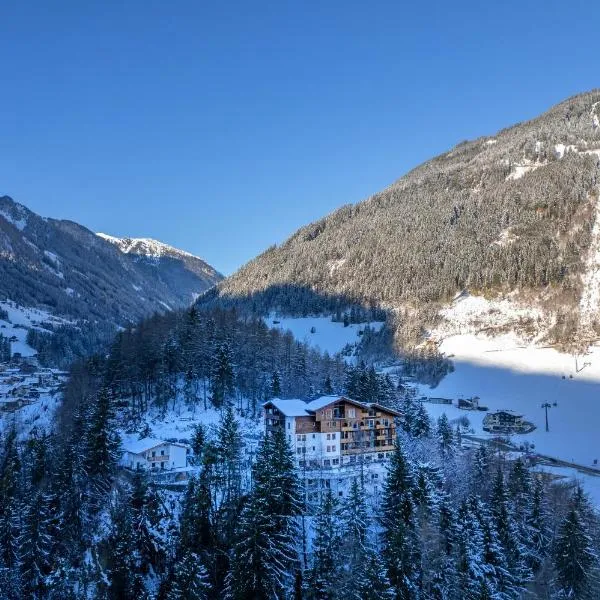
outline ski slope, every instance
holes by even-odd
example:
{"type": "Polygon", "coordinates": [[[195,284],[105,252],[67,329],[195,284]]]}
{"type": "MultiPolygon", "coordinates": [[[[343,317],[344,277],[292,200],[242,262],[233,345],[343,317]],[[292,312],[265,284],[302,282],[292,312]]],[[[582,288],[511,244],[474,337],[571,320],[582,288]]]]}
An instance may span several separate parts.
{"type": "MultiPolygon", "coordinates": [[[[446,376],[435,390],[421,385],[419,390],[422,395],[443,397],[455,399],[479,396],[481,405],[488,406],[490,410],[511,409],[522,413],[525,419],[535,424],[536,428],[532,433],[512,436],[512,441],[519,444],[524,441],[533,443],[537,452],[556,458],[586,466],[594,466],[594,460],[600,461],[600,444],[596,430],[600,417],[600,346],[592,347],[586,355],[577,357],[559,352],[554,349],[523,345],[512,334],[491,338],[470,334],[450,336],[442,342],[440,348],[443,353],[452,358],[455,368],[454,372],[446,376]],[[549,416],[550,432],[545,432],[545,412],[542,408],[542,403],[550,403],[549,416]]],[[[460,410],[453,406],[425,404],[433,418],[445,411],[449,418],[468,417],[476,434],[482,437],[490,437],[481,429],[485,412],[460,410]]]]}

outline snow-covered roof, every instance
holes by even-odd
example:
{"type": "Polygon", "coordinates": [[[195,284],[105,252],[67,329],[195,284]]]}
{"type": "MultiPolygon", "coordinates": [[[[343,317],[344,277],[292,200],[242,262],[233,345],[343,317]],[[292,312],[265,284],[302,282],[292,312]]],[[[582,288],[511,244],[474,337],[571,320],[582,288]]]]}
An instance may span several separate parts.
{"type": "Polygon", "coordinates": [[[500,414],[502,413],[510,415],[516,417],[521,417],[525,416],[523,414],[511,409],[501,409],[494,411],[491,413],[492,415],[496,414],[500,414]]]}
{"type": "Polygon", "coordinates": [[[340,400],[340,396],[331,395],[327,396],[323,396],[314,400],[308,403],[308,409],[312,411],[318,410],[330,404],[340,400]]]}
{"type": "Polygon", "coordinates": [[[138,454],[149,450],[163,444],[185,447],[185,445],[180,443],[170,442],[156,438],[147,437],[139,440],[128,440],[123,442],[122,447],[122,451],[138,454]]]}
{"type": "Polygon", "coordinates": [[[286,416],[291,417],[306,416],[308,415],[307,411],[308,405],[304,400],[296,399],[283,399],[275,398],[264,404],[271,404],[286,416]]]}

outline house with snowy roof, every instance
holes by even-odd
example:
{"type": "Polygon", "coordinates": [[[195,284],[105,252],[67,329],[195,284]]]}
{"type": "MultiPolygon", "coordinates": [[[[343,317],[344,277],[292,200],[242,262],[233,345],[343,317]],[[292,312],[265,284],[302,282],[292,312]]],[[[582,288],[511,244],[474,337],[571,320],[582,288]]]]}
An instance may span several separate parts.
{"type": "Polygon", "coordinates": [[[396,428],[402,413],[376,403],[364,403],[342,396],[324,396],[308,402],[298,399],[272,399],[264,404],[264,423],[266,435],[282,428],[296,458],[297,466],[302,469],[335,469],[345,465],[352,465],[359,461],[383,460],[393,451],[396,438],[396,428]]]}
{"type": "Polygon", "coordinates": [[[140,469],[152,471],[163,471],[168,470],[183,469],[187,467],[187,462],[188,446],[181,443],[166,441],[151,437],[147,437],[142,439],[126,441],[122,444],[122,455],[120,465],[135,470],[140,469]]]}

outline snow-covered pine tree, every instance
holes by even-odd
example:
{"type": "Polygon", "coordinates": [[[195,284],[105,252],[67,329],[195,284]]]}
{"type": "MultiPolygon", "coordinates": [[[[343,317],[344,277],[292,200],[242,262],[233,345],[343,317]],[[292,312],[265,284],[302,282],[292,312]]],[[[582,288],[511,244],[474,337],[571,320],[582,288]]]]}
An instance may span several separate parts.
{"type": "Polygon", "coordinates": [[[392,587],[386,573],[386,566],[379,553],[374,549],[368,549],[358,570],[358,575],[356,578],[356,586],[349,596],[343,596],[354,600],[393,600],[395,597],[392,587]]]}
{"type": "Polygon", "coordinates": [[[341,576],[343,571],[342,553],[340,548],[342,531],[338,503],[329,488],[324,496],[315,519],[315,535],[313,545],[311,570],[308,578],[307,597],[311,600],[334,600],[341,597],[343,589],[340,585],[341,576]]]}
{"type": "Polygon", "coordinates": [[[223,501],[227,504],[237,500],[241,492],[242,458],[243,441],[238,420],[236,418],[232,406],[228,404],[222,412],[218,428],[216,443],[217,457],[218,459],[216,465],[219,481],[223,496],[223,501]]]}
{"type": "Polygon", "coordinates": [[[240,517],[236,531],[236,541],[232,553],[230,567],[226,580],[226,597],[231,600],[266,600],[283,597],[292,591],[298,561],[296,545],[300,537],[297,519],[301,509],[301,491],[294,467],[294,461],[283,431],[277,431],[262,440],[253,471],[254,486],[240,517]]]}
{"type": "Polygon", "coordinates": [[[560,526],[554,549],[554,562],[556,573],[555,586],[558,598],[578,600],[597,598],[599,590],[597,576],[598,572],[599,560],[592,543],[588,524],[584,516],[589,507],[580,489],[576,489],[573,494],[568,511],[560,526]]]}
{"type": "Polygon", "coordinates": [[[15,428],[10,428],[6,435],[0,459],[0,568],[15,572],[19,561],[19,545],[20,499],[21,460],[17,444],[17,434],[15,428]]]}
{"type": "Polygon", "coordinates": [[[445,413],[444,413],[437,419],[436,430],[436,436],[442,456],[446,457],[450,455],[454,452],[456,442],[453,430],[445,413]]]}
{"type": "Polygon", "coordinates": [[[210,596],[210,585],[207,572],[199,556],[191,552],[186,552],[178,561],[176,565],[172,584],[171,588],[166,597],[166,600],[207,600],[210,596]]]}
{"type": "Polygon", "coordinates": [[[52,553],[54,542],[51,532],[52,528],[52,516],[50,508],[50,499],[40,490],[33,490],[24,509],[22,530],[19,539],[19,558],[21,577],[21,583],[24,596],[33,600],[41,600],[46,597],[47,585],[46,579],[49,574],[53,558],[52,553]]]}
{"type": "Polygon", "coordinates": [[[399,442],[398,442],[391,459],[383,494],[381,524],[383,531],[383,552],[389,579],[397,600],[411,600],[418,595],[421,583],[420,561],[416,527],[415,509],[413,497],[414,491],[414,478],[413,469],[399,442]]]}
{"type": "Polygon", "coordinates": [[[91,483],[92,503],[99,507],[102,503],[102,499],[109,490],[117,465],[120,442],[114,422],[114,417],[110,395],[106,388],[102,388],[92,401],[89,420],[89,426],[86,431],[85,466],[87,476],[91,483]]]}

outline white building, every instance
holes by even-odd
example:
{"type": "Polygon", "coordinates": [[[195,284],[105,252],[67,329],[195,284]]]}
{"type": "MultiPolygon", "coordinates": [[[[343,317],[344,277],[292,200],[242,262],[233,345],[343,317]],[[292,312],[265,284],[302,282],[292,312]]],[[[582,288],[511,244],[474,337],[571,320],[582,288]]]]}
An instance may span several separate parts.
{"type": "Polygon", "coordinates": [[[308,501],[316,501],[324,490],[331,489],[336,496],[344,497],[352,481],[358,477],[369,482],[369,487],[376,497],[385,473],[385,462],[394,450],[397,422],[401,417],[400,413],[375,403],[363,403],[341,396],[325,396],[309,402],[295,399],[285,400],[275,398],[264,404],[264,421],[266,434],[282,428],[296,459],[296,465],[304,481],[308,501]]]}
{"type": "Polygon", "coordinates": [[[184,444],[173,442],[169,442],[154,438],[144,438],[144,439],[125,442],[122,446],[122,452],[121,465],[134,470],[139,469],[157,471],[161,471],[185,468],[187,464],[188,447],[184,444]]]}

